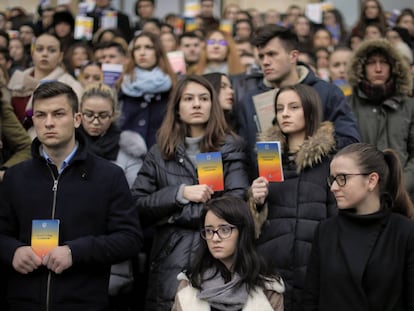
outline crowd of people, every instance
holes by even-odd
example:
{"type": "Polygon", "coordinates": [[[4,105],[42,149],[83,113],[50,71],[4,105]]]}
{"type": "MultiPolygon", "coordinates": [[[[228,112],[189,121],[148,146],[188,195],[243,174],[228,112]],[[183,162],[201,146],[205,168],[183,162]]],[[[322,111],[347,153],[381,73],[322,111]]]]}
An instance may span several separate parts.
{"type": "Polygon", "coordinates": [[[340,10],[328,5],[323,10],[321,24],[307,18],[302,7],[290,5],[284,13],[272,8],[264,12],[231,3],[225,5],[220,16],[216,16],[215,0],[199,0],[199,13],[190,19],[176,12],[156,18],[156,0],[136,0],[133,7],[138,20],[133,24],[126,13],[113,8],[110,0],[96,0],[93,7],[75,13],[70,5],[40,5],[33,15],[16,6],[0,13],[0,282],[0,310],[103,310],[118,311],[217,310],[221,311],[260,310],[414,310],[414,51],[414,7],[385,12],[379,0],[363,0],[357,24],[347,28],[340,10]],[[258,143],[279,141],[282,181],[275,182],[259,174],[258,143]],[[75,21],[79,13],[93,20],[92,38],[75,38],[75,21]],[[215,184],[204,183],[202,163],[213,158],[215,184]],[[177,67],[172,55],[181,55],[184,68],[177,67]],[[34,241],[43,240],[44,252],[34,247],[34,241]]]}

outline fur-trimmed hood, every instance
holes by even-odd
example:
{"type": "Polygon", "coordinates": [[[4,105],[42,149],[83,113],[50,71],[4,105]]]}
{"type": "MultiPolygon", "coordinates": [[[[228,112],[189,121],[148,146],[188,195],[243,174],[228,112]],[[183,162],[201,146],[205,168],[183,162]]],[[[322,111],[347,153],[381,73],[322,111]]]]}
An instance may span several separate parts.
{"type": "MultiPolygon", "coordinates": [[[[322,158],[335,150],[335,146],[334,127],[332,122],[326,121],[320,124],[320,126],[313,136],[307,138],[302,145],[296,155],[295,161],[297,168],[297,173],[308,167],[312,167],[321,162],[322,162],[322,158]]],[[[258,141],[280,141],[282,153],[286,149],[287,145],[286,137],[280,130],[279,126],[275,125],[267,131],[258,136],[258,141]]]]}
{"type": "Polygon", "coordinates": [[[413,83],[408,64],[394,46],[386,39],[373,39],[371,40],[367,40],[360,45],[356,50],[350,60],[348,68],[348,82],[352,87],[356,88],[363,79],[364,81],[364,66],[367,59],[367,55],[377,51],[387,56],[388,59],[392,62],[391,67],[391,76],[395,78],[396,95],[408,95],[412,93],[412,85],[413,83]]]}

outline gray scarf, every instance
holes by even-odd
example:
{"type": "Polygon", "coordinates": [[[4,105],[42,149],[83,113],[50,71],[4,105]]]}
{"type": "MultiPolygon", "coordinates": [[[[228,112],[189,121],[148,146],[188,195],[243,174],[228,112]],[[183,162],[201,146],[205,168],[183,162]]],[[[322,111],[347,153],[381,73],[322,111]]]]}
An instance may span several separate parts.
{"type": "Polygon", "coordinates": [[[236,273],[230,282],[225,283],[218,270],[214,269],[208,269],[203,276],[202,288],[197,295],[197,298],[207,301],[210,305],[210,306],[222,311],[236,311],[241,310],[246,303],[248,298],[248,293],[246,287],[243,285],[238,287],[234,287],[240,278],[236,273]]]}

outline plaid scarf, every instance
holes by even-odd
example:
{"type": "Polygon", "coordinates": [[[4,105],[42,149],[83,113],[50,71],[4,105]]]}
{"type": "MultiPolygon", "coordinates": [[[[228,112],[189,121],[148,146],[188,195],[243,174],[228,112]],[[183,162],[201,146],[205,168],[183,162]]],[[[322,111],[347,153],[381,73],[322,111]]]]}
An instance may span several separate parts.
{"type": "Polygon", "coordinates": [[[395,83],[394,79],[390,79],[385,83],[381,85],[374,85],[365,79],[359,83],[359,88],[369,99],[374,100],[384,100],[392,96],[395,92],[395,83]]]}

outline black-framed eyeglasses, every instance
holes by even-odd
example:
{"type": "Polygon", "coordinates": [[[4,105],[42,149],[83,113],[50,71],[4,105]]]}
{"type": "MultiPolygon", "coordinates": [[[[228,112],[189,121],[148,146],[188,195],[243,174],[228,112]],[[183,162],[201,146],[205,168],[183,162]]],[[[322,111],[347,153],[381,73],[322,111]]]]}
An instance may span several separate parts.
{"type": "Polygon", "coordinates": [[[101,112],[96,114],[90,111],[85,111],[87,112],[83,112],[82,115],[86,121],[92,123],[96,119],[100,122],[102,122],[112,117],[112,113],[108,112],[101,112]]]}
{"type": "Polygon", "coordinates": [[[362,175],[366,176],[370,174],[371,173],[357,173],[351,174],[351,173],[349,174],[339,174],[335,176],[329,176],[328,175],[327,180],[328,185],[330,188],[335,180],[338,185],[338,186],[342,187],[346,185],[347,177],[350,176],[357,176],[362,175]]]}
{"type": "Polygon", "coordinates": [[[233,229],[237,228],[236,226],[228,225],[224,225],[219,227],[219,228],[215,230],[211,228],[204,228],[200,230],[201,235],[203,239],[208,240],[214,239],[213,238],[215,233],[221,239],[226,239],[230,238],[232,233],[233,229]]]}

